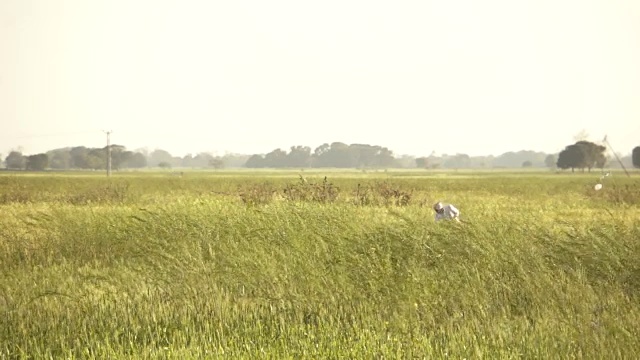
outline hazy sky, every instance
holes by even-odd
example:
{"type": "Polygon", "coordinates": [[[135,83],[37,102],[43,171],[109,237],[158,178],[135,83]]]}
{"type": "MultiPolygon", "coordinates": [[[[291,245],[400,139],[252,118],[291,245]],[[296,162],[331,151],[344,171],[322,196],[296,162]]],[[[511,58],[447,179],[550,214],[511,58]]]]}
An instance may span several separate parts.
{"type": "Polygon", "coordinates": [[[439,153],[496,154],[523,149],[554,152],[569,144],[583,128],[597,141],[607,134],[616,151],[625,154],[640,143],[640,1],[636,0],[333,1],[95,0],[0,0],[0,154],[20,146],[27,155],[65,146],[105,146],[105,130],[113,130],[112,141],[133,150],[141,147],[162,148],[177,156],[200,152],[265,153],[279,147],[287,150],[291,145],[317,146],[334,141],[387,146],[397,154],[427,155],[434,150],[439,153]]]}

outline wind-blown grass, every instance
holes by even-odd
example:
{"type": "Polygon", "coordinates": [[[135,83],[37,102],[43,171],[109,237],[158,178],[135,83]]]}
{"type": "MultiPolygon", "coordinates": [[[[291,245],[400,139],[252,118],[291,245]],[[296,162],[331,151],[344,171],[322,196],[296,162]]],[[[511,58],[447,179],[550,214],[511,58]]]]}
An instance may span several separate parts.
{"type": "Polygon", "coordinates": [[[0,177],[0,213],[0,358],[423,358],[633,358],[640,347],[640,274],[639,209],[626,192],[635,186],[634,180],[617,180],[597,193],[588,191],[593,185],[588,176],[455,177],[445,178],[346,176],[333,181],[340,194],[329,202],[311,200],[291,201],[281,194],[288,184],[298,184],[297,175],[279,178],[188,175],[183,178],[154,177],[141,174],[102,179],[97,177],[0,177]],[[358,184],[375,184],[381,181],[413,195],[407,206],[365,205],[353,201],[358,184]],[[434,223],[430,202],[441,199],[456,203],[467,223],[434,223]],[[277,193],[265,203],[243,203],[240,193],[256,185],[277,193]],[[69,201],[93,192],[100,193],[86,201],[69,201]]]}

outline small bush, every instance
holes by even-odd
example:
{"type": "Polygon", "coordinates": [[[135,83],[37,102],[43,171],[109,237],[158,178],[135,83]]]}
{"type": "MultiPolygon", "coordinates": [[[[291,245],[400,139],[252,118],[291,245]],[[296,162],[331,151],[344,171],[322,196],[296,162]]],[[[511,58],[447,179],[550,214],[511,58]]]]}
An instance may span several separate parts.
{"type": "Polygon", "coordinates": [[[635,205],[640,204],[640,184],[628,184],[617,186],[614,184],[604,184],[602,190],[596,191],[590,186],[586,191],[588,196],[594,198],[598,198],[610,203],[617,205],[635,205]]]}
{"type": "Polygon", "coordinates": [[[386,182],[380,182],[376,184],[376,190],[380,196],[384,199],[385,205],[389,205],[404,206],[409,205],[412,196],[412,192],[407,192],[385,181],[386,182]]]}
{"type": "Polygon", "coordinates": [[[372,190],[370,186],[364,186],[358,183],[355,191],[354,198],[354,204],[360,206],[369,206],[378,204],[378,200],[372,190]]]}
{"type": "Polygon", "coordinates": [[[372,185],[364,186],[358,183],[354,196],[355,196],[354,203],[355,205],[364,206],[383,205],[388,206],[406,206],[410,204],[412,197],[412,192],[405,191],[385,181],[386,182],[377,182],[372,185]]]}
{"type": "Polygon", "coordinates": [[[607,192],[608,200],[616,204],[620,204],[635,205],[640,203],[640,184],[627,184],[626,185],[612,188],[611,191],[607,192]]]}
{"type": "Polygon", "coordinates": [[[326,175],[321,183],[311,183],[301,176],[296,184],[287,184],[284,190],[284,196],[286,200],[293,201],[304,201],[322,203],[329,203],[334,202],[337,198],[340,190],[334,185],[328,181],[326,175]]]}
{"type": "Polygon", "coordinates": [[[274,196],[276,192],[270,185],[265,183],[251,186],[239,192],[239,195],[243,203],[247,205],[262,205],[270,203],[274,200],[274,196]]]}

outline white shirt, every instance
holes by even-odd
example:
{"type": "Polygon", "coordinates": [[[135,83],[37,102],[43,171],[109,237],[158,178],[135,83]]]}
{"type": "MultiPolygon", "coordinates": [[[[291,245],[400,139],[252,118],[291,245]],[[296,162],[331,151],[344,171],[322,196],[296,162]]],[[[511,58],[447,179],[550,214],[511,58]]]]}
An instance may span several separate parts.
{"type": "Polygon", "coordinates": [[[458,218],[460,214],[459,210],[452,205],[448,204],[443,207],[443,212],[435,214],[435,221],[437,221],[445,219],[454,219],[459,222],[458,218]]]}

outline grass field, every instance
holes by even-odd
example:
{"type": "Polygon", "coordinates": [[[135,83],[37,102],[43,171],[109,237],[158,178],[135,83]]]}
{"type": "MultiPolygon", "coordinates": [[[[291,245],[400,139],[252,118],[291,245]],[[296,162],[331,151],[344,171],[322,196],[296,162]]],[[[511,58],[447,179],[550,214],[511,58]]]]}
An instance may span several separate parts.
{"type": "Polygon", "coordinates": [[[606,179],[602,191],[592,190],[600,174],[575,174],[486,172],[302,172],[266,171],[211,173],[116,173],[110,178],[93,173],[0,174],[0,358],[142,359],[165,358],[299,359],[342,358],[440,358],[463,359],[554,358],[637,359],[640,346],[640,178],[617,173],[606,179]],[[461,211],[465,223],[434,223],[431,204],[437,200],[454,203],[461,211]]]}

